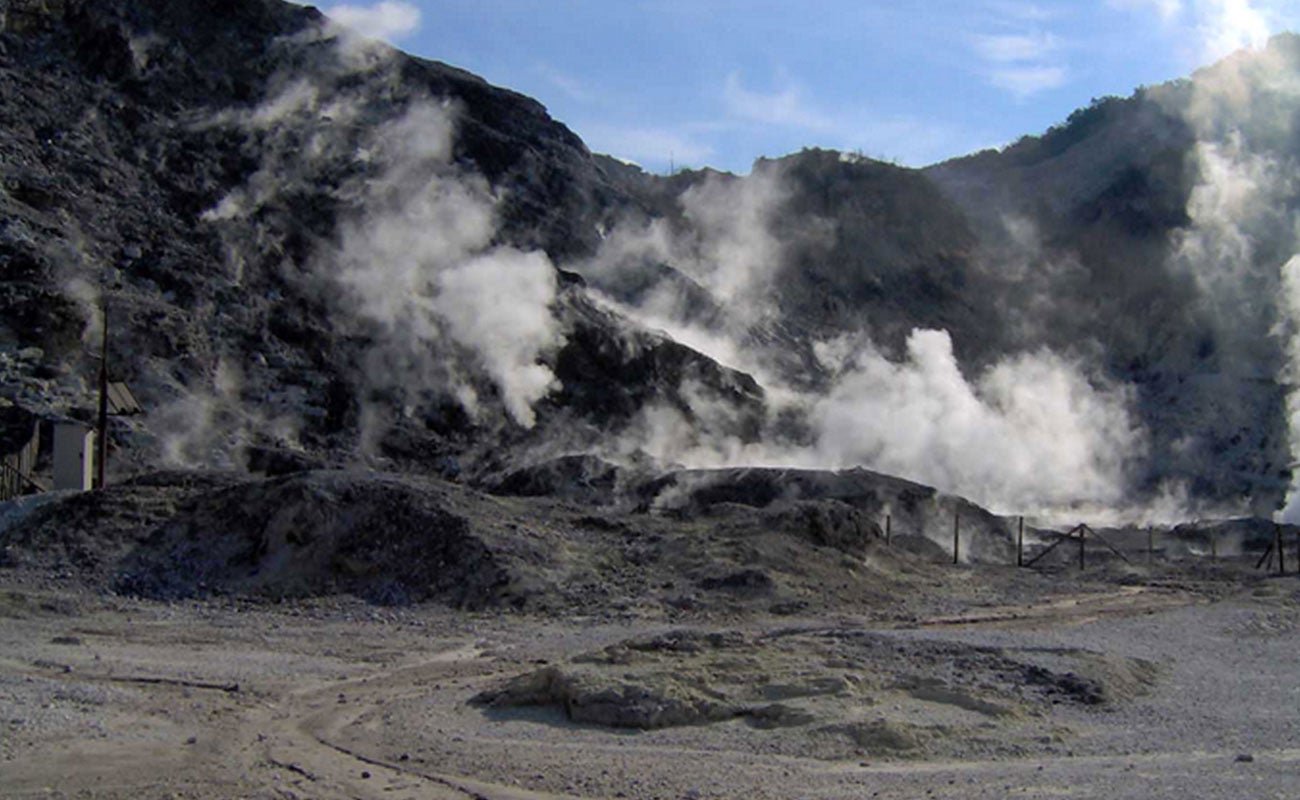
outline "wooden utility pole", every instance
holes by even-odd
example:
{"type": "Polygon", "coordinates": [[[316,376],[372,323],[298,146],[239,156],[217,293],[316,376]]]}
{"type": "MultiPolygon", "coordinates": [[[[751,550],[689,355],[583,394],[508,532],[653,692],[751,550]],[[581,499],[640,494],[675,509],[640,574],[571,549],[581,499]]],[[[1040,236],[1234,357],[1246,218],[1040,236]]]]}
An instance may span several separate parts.
{"type": "Polygon", "coordinates": [[[107,299],[101,294],[102,333],[100,369],[98,379],[99,384],[96,453],[96,486],[101,489],[106,487],[107,430],[108,410],[108,347],[109,325],[107,299]]]}
{"type": "Polygon", "coordinates": [[[1020,515],[1018,524],[1017,547],[1017,567],[1023,567],[1023,552],[1024,530],[1024,517],[1020,515]]]}
{"type": "Polygon", "coordinates": [[[1083,571],[1086,567],[1086,533],[1087,529],[1086,526],[1081,524],[1077,529],[1079,536],[1079,562],[1080,570],[1083,571]]]}
{"type": "Polygon", "coordinates": [[[1153,526],[1149,525],[1147,531],[1147,538],[1148,542],[1147,553],[1148,559],[1147,557],[1148,565],[1153,564],[1154,548],[1154,539],[1153,526]]]}
{"type": "Polygon", "coordinates": [[[959,542],[960,538],[959,529],[959,519],[960,521],[959,511],[954,510],[953,542],[953,564],[959,564],[960,560],[959,555],[959,542]]]}
{"type": "Polygon", "coordinates": [[[1278,575],[1286,575],[1284,546],[1280,524],[1275,524],[1275,541],[1278,558],[1278,575]]]}

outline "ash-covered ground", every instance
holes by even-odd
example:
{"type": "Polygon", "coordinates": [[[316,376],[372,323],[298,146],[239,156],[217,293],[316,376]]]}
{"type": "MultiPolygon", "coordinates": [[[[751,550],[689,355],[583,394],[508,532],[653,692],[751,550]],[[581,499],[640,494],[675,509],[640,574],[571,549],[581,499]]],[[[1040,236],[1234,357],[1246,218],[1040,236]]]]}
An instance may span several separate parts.
{"type": "MultiPolygon", "coordinates": [[[[1029,568],[1015,567],[1018,525],[916,485],[874,474],[741,470],[683,474],[623,487],[625,502],[601,505],[547,497],[489,495],[433,478],[311,470],[273,477],[197,472],[159,472],[95,493],[50,495],[5,506],[0,571],[0,712],[5,796],[354,797],[1001,797],[1067,790],[1080,797],[1286,796],[1300,750],[1291,697],[1300,613],[1294,528],[1284,529],[1288,575],[1254,567],[1277,531],[1249,520],[1180,529],[1092,531],[1083,571],[1072,539],[1029,568]],[[949,544],[952,515],[965,522],[956,565],[949,544]],[[890,507],[889,541],[876,513],[890,507]]],[[[1055,534],[1029,526],[1025,561],[1048,550],[1055,534]]]]}

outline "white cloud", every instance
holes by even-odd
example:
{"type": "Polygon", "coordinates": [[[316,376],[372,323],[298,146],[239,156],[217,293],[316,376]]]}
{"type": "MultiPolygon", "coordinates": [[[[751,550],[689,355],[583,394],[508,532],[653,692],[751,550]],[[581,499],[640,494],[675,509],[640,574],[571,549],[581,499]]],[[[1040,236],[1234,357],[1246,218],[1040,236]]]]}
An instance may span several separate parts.
{"type": "Polygon", "coordinates": [[[976,36],[975,46],[978,53],[987,60],[999,63],[1022,62],[1030,62],[1042,60],[1053,54],[1059,47],[1058,38],[1048,33],[1035,32],[1027,34],[995,35],[976,36]]]}
{"type": "Polygon", "coordinates": [[[929,164],[951,152],[953,140],[959,138],[956,132],[942,124],[905,115],[883,115],[866,108],[832,109],[808,95],[802,84],[785,74],[779,76],[779,88],[766,92],[747,88],[740,72],[731,72],[725,81],[722,92],[724,111],[728,121],[723,127],[730,129],[766,126],[786,128],[806,135],[802,145],[828,147],[848,152],[859,151],[868,156],[918,166],[929,164]]]}
{"type": "Polygon", "coordinates": [[[727,77],[723,92],[724,106],[729,115],[748,121],[812,131],[825,131],[836,127],[829,116],[811,106],[805,98],[800,87],[787,79],[783,80],[784,86],[778,90],[771,92],[752,91],[743,85],[739,72],[732,72],[727,77]]]}
{"type": "Polygon", "coordinates": [[[1016,0],[995,0],[988,4],[987,13],[999,18],[1018,20],[1024,22],[1044,22],[1056,16],[1056,12],[1035,3],[1016,0]]]}
{"type": "MultiPolygon", "coordinates": [[[[1065,85],[1068,78],[1068,69],[1060,57],[1061,41],[1056,35],[1038,28],[1036,24],[1013,32],[976,35],[970,39],[975,54],[984,64],[985,79],[993,86],[1009,93],[1020,101],[1038,93],[1065,85]]],[[[1045,16],[1029,17],[1022,13],[1009,15],[1014,20],[1037,23],[1046,20],[1045,16]]]]}
{"type": "Polygon", "coordinates": [[[1024,99],[1040,92],[1060,87],[1067,81],[1068,73],[1064,67],[1056,66],[1027,66],[1022,68],[1014,68],[995,70],[989,75],[989,82],[996,87],[1006,90],[1020,99],[1024,99]]]}
{"type": "Polygon", "coordinates": [[[325,10],[326,15],[339,24],[353,30],[366,37],[391,41],[398,41],[415,33],[421,26],[422,14],[418,7],[410,3],[396,0],[383,0],[377,4],[366,6],[344,4],[333,6],[325,10]]]}

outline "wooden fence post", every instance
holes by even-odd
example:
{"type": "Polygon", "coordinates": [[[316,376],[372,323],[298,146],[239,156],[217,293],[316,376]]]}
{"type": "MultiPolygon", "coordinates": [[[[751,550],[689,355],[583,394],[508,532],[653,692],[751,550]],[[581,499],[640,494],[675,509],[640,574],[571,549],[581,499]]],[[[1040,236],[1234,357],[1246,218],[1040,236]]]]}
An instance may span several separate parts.
{"type": "Polygon", "coordinates": [[[1209,535],[1210,536],[1211,554],[1212,559],[1217,560],[1218,556],[1217,547],[1217,536],[1214,530],[1212,528],[1209,535]]]}
{"type": "Polygon", "coordinates": [[[1257,562],[1255,566],[1256,571],[1262,568],[1271,569],[1271,559],[1276,546],[1276,535],[1274,540],[1270,542],[1266,550],[1257,562]]]}
{"type": "Polygon", "coordinates": [[[1275,524],[1275,540],[1278,558],[1278,575],[1286,575],[1285,560],[1285,556],[1281,528],[1281,524],[1275,524]]]}
{"type": "Polygon", "coordinates": [[[1153,526],[1149,525],[1147,530],[1148,546],[1147,551],[1148,559],[1148,565],[1153,564],[1154,550],[1154,539],[1153,526]]]}
{"type": "Polygon", "coordinates": [[[885,523],[885,537],[887,546],[891,545],[892,541],[892,515],[888,514],[887,513],[885,523]]]}
{"type": "Polygon", "coordinates": [[[1017,567],[1023,567],[1023,550],[1024,528],[1024,517],[1020,515],[1018,525],[1017,548],[1017,567]]]}
{"type": "Polygon", "coordinates": [[[1079,538],[1080,543],[1079,548],[1079,563],[1081,571],[1086,569],[1086,526],[1081,524],[1078,528],[1079,538]]]}

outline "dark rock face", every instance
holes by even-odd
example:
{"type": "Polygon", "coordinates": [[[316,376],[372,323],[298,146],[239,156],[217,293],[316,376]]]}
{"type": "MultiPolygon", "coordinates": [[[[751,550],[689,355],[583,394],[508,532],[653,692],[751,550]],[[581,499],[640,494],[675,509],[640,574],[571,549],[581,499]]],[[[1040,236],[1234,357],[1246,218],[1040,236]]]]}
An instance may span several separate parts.
{"type": "Polygon", "coordinates": [[[1263,205],[1232,220],[1230,212],[1203,208],[1224,182],[1242,179],[1247,164],[1269,164],[1285,172],[1295,160],[1296,144],[1285,100],[1251,77],[1255,70],[1291,71],[1300,61],[1297,36],[1280,36],[1256,59],[1243,54],[1202,71],[1191,79],[1141,90],[1129,98],[1100,98],[1042,137],[1028,137],[1000,152],[989,151],[930,167],[925,172],[964,212],[979,235],[982,270],[990,281],[990,295],[1012,310],[997,347],[1047,346],[1058,352],[1083,352],[1112,378],[1134,388],[1140,416],[1151,440],[1143,484],[1172,479],[1185,482],[1196,497],[1248,501],[1257,512],[1266,514],[1285,487],[1287,460],[1283,340],[1276,333],[1287,313],[1275,299],[1282,266],[1295,251],[1295,192],[1261,183],[1246,203],[1263,205]],[[1231,75],[1251,86],[1232,113],[1204,111],[1224,102],[1221,87],[1231,75]],[[1219,234],[1250,238],[1248,252],[1207,257],[1201,247],[1220,248],[1219,234]],[[1219,126],[1239,128],[1251,142],[1238,151],[1219,126]]]}
{"type": "MultiPolygon", "coordinates": [[[[536,464],[575,453],[625,457],[646,444],[633,442],[614,455],[603,444],[639,426],[646,408],[671,410],[701,440],[802,442],[810,434],[801,409],[778,409],[755,376],[813,393],[832,380],[815,347],[841,336],[868,338],[894,358],[914,327],[947,330],[962,368],[976,372],[1006,355],[1048,349],[1074,357],[1107,380],[1134,388],[1138,416],[1152,443],[1132,487],[1139,495],[1175,478],[1201,498],[1273,502],[1286,483],[1285,388],[1277,379],[1284,357],[1271,307],[1235,334],[1187,265],[1183,246],[1201,223],[1189,211],[1208,171],[1198,162],[1207,133],[1187,118],[1194,89],[1179,83],[1097,103],[1040,138],[917,171],[815,149],[758,164],[746,179],[704,170],[661,178],[595,154],[535,101],[450,66],[350,40],[314,9],[271,0],[0,0],[0,349],[40,348],[44,358],[0,373],[0,392],[34,411],[65,413],[87,405],[103,308],[108,310],[113,377],[128,381],[154,415],[114,430],[124,469],[176,463],[245,465],[248,454],[301,453],[254,466],[276,472],[367,457],[519,492],[573,485],[573,475],[528,473],[536,464]],[[343,290],[348,267],[385,268],[392,251],[367,251],[347,262],[348,237],[413,211],[380,190],[392,170],[466,196],[456,208],[483,206],[489,221],[469,252],[545,257],[556,286],[541,299],[556,333],[505,370],[487,363],[508,345],[458,340],[444,318],[422,332],[358,313],[363,301],[343,290]],[[773,186],[761,224],[772,247],[770,273],[738,304],[688,267],[723,259],[709,249],[706,200],[773,186]],[[668,301],[681,322],[728,341],[769,374],[747,374],[628,319],[627,308],[668,301]],[[455,123],[446,152],[399,162],[386,133],[423,108],[455,123]],[[682,252],[632,255],[597,269],[616,230],[660,224],[682,252]],[[503,384],[534,366],[555,378],[531,399],[532,428],[503,384]]],[[[1253,111],[1251,140],[1284,163],[1298,156],[1293,135],[1253,111]]],[[[812,510],[828,543],[851,547],[863,535],[838,506],[812,510]]],[[[1283,226],[1262,230],[1252,266],[1264,268],[1295,249],[1283,226]]],[[[1296,62],[1296,41],[1281,38],[1269,56],[1296,62]]],[[[1287,214],[1300,207],[1294,191],[1275,198],[1287,214]]]]}
{"type": "MultiPolygon", "coordinates": [[[[454,368],[479,395],[487,417],[467,415],[451,392],[398,392],[369,385],[376,330],[339,323],[347,309],[316,263],[357,210],[352,188],[374,178],[352,155],[368,136],[422,104],[448,108],[457,123],[449,160],[460,175],[485,179],[497,201],[493,210],[496,241],[524,251],[539,250],[556,263],[592,252],[599,219],[633,202],[578,139],[529,98],[492,86],[461,70],[369,45],[353,64],[347,46],[317,11],[271,0],[230,3],[92,2],[7,3],[0,38],[10,56],[0,74],[4,194],[0,196],[0,346],[41,348],[51,362],[62,361],[64,381],[37,383],[35,370],[5,374],[6,392],[39,411],[63,411],[89,402],[76,381],[93,375],[97,365],[81,342],[98,338],[100,308],[108,306],[113,377],[128,380],[151,409],[213,393],[212,382],[233,367],[238,376],[216,405],[219,422],[260,452],[302,446],[328,461],[351,453],[368,412],[412,405],[419,430],[402,421],[378,440],[381,454],[425,467],[461,455],[471,440],[488,449],[502,416],[498,389],[477,373],[473,358],[454,368]],[[286,114],[261,120],[305,78],[313,91],[349,106],[351,123],[286,114]],[[221,203],[263,186],[272,177],[281,182],[248,217],[224,222],[221,203]],[[264,416],[295,418],[296,434],[288,440],[261,424],[264,416]],[[299,156],[314,144],[326,148],[309,160],[299,156]]],[[[581,285],[569,285],[555,310],[566,332],[564,347],[548,355],[561,379],[542,413],[577,414],[597,429],[618,428],[651,399],[684,408],[682,382],[711,387],[719,397],[761,415],[762,393],[751,380],[667,339],[628,328],[626,321],[584,303],[581,285]]],[[[132,447],[125,455],[148,464],[154,453],[132,447]]],[[[143,432],[165,440],[170,434],[147,426],[143,432]]]]}
{"type": "Polygon", "coordinates": [[[566,343],[555,357],[555,373],[563,386],[552,399],[558,405],[592,418],[626,422],[648,405],[662,402],[690,416],[693,403],[683,395],[683,388],[693,384],[707,388],[711,397],[739,411],[737,429],[727,432],[747,441],[757,441],[763,421],[764,392],[751,376],[721,366],[684,345],[662,336],[622,327],[612,313],[601,310],[578,295],[570,295],[565,309],[570,323],[566,333],[566,343]]]}
{"type": "Polygon", "coordinates": [[[811,219],[824,220],[835,232],[835,237],[798,239],[782,276],[788,289],[779,298],[784,313],[822,336],[860,327],[864,318],[874,340],[890,348],[899,348],[905,335],[916,327],[948,329],[960,345],[982,341],[988,308],[979,307],[980,275],[972,269],[978,241],[963,213],[922,172],[865,160],[845,159],[835,151],[812,150],[772,162],[785,176],[791,195],[779,225],[794,229],[811,219]]]}

